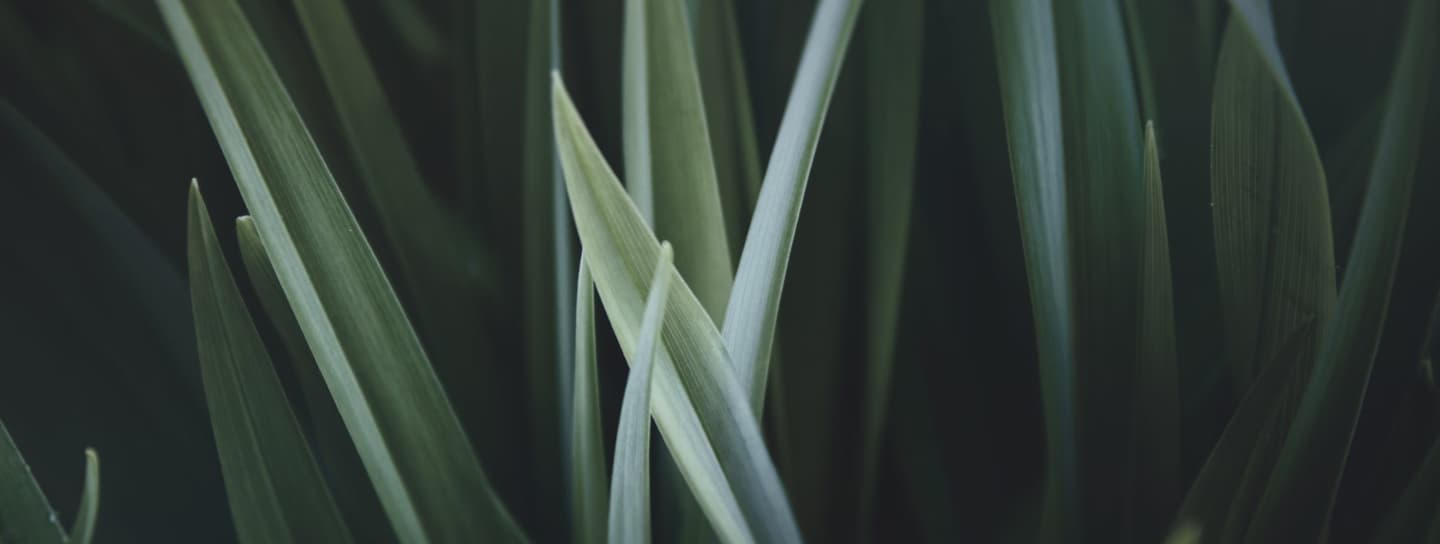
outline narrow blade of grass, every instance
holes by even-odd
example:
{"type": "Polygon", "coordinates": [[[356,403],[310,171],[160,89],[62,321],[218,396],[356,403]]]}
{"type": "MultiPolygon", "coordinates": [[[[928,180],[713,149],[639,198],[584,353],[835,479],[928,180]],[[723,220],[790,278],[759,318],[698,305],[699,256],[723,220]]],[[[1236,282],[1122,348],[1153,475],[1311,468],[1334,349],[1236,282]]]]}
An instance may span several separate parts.
{"type": "Polygon", "coordinates": [[[1146,122],[1141,259],[1140,266],[1139,335],[1135,390],[1134,425],[1132,435],[1136,441],[1132,479],[1137,538],[1144,541],[1159,541],[1180,500],[1180,415],[1174,308],[1169,243],[1159,159],[1153,124],[1146,122]]]}
{"type": "Polygon", "coordinates": [[[1313,373],[1306,386],[1297,413],[1247,537],[1249,541],[1264,542],[1282,538],[1310,541],[1323,537],[1366,390],[1390,300],[1418,159],[1429,86],[1434,73],[1436,7],[1434,0],[1413,0],[1387,95],[1368,185],[1344,282],[1334,316],[1326,323],[1313,373]]]}
{"type": "Polygon", "coordinates": [[[7,541],[13,540],[27,544],[64,544],[67,538],[58,523],[56,515],[43,494],[5,426],[0,422],[0,481],[5,482],[0,487],[0,537],[7,541]]]}
{"type": "Polygon", "coordinates": [[[100,505],[100,475],[99,456],[93,448],[85,451],[86,464],[84,485],[80,504],[76,515],[76,519],[69,534],[68,541],[73,544],[90,544],[94,536],[100,505]]]}
{"type": "Polygon", "coordinates": [[[197,184],[191,184],[188,222],[188,247],[192,300],[204,384],[231,509],[241,539],[248,542],[348,542],[352,541],[286,398],[282,386],[222,254],[197,184]]]}
{"type": "Polygon", "coordinates": [[[701,2],[692,1],[690,13],[694,20],[693,30],[696,54],[710,140],[715,160],[715,168],[732,256],[740,254],[755,200],[759,193],[762,176],[747,74],[732,0],[716,0],[701,2]]]}
{"type": "Polygon", "coordinates": [[[623,65],[624,145],[627,181],[634,175],[629,190],[651,221],[657,236],[673,241],[676,247],[675,264],[714,321],[722,319],[733,280],[731,258],[697,66],[691,36],[681,3],[673,0],[627,0],[623,65]]]}
{"type": "Polygon", "coordinates": [[[762,412],[781,294],[797,223],[817,143],[862,0],[821,0],[816,7],[814,16],[752,218],[724,319],[725,345],[756,412],[762,412]]]}
{"type": "Polygon", "coordinates": [[[1066,172],[1061,129],[1061,110],[1053,12],[1046,0],[994,1],[990,4],[1002,101],[1004,112],[1037,342],[1047,450],[1046,532],[1051,539],[1072,540],[1079,539],[1078,501],[1076,475],[1074,324],[1071,303],[1072,294],[1067,233],[1066,172]]]}
{"type": "Polygon", "coordinates": [[[866,357],[865,402],[861,459],[860,506],[858,517],[861,538],[870,537],[871,514],[881,439],[887,421],[905,264],[908,245],[920,108],[922,51],[924,40],[924,2],[917,0],[892,0],[872,5],[864,14],[862,35],[867,147],[869,151],[866,173],[867,264],[866,275],[866,357]]]}
{"type": "Polygon", "coordinates": [[[301,121],[238,7],[231,1],[159,0],[163,15],[245,200],[292,308],[401,542],[440,540],[525,540],[523,535],[493,491],[392,288],[301,121]]]}
{"type": "MultiPolygon", "coordinates": [[[[666,443],[716,531],[724,541],[798,542],[800,538],[794,517],[760,433],[758,420],[743,385],[737,378],[717,329],[683,279],[675,282],[666,315],[662,349],[657,353],[653,412],[666,443]]],[[[639,350],[636,341],[648,277],[643,271],[659,256],[659,243],[599,151],[557,76],[553,93],[556,138],[577,225],[591,271],[622,350],[632,355],[639,350]]]]}
{"type": "Polygon", "coordinates": [[[610,544],[644,544],[650,542],[650,484],[649,453],[650,447],[652,370],[665,316],[665,309],[670,291],[673,251],[668,241],[661,244],[659,257],[647,297],[636,348],[622,403],[616,439],[614,467],[611,474],[608,532],[610,544]]]}
{"type": "Polygon", "coordinates": [[[571,450],[569,454],[572,474],[571,502],[574,542],[596,544],[603,542],[607,534],[607,491],[605,453],[602,434],[595,336],[594,285],[582,253],[579,267],[576,298],[574,383],[571,450]]]}

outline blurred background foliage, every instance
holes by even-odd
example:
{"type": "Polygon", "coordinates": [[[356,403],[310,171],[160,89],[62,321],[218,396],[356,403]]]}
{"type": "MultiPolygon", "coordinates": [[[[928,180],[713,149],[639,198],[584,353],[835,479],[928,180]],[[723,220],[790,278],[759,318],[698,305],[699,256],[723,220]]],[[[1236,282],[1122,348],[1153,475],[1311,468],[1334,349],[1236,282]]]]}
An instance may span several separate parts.
{"type": "MultiPolygon", "coordinates": [[[[67,520],[80,496],[83,448],[95,447],[105,460],[101,542],[169,541],[224,542],[235,539],[200,385],[184,272],[186,186],[198,177],[217,219],[245,214],[213,134],[153,4],[145,0],[0,0],[0,400],[0,415],[43,488],[67,520]]],[[[1035,340],[1005,134],[989,7],[985,1],[925,1],[913,206],[905,255],[890,421],[880,442],[875,529],[894,541],[996,540],[1026,534],[1044,491],[1045,444],[1035,340]]],[[[527,107],[550,100],[526,88],[527,59],[538,43],[528,1],[347,0],[348,7],[424,181],[474,238],[490,287],[479,311],[424,339],[433,351],[439,334],[470,335],[484,353],[468,376],[441,374],[493,483],[527,532],[541,542],[565,536],[555,386],[527,374],[526,360],[558,358],[559,344],[533,341],[537,319],[526,305],[531,284],[552,285],[527,267],[526,246],[541,234],[524,229],[527,107]]],[[[868,258],[888,248],[867,247],[866,135],[887,113],[866,98],[866,80],[884,78],[888,65],[861,59],[876,24],[863,14],[822,134],[785,289],[774,381],[787,401],[765,415],[771,446],[804,534],[815,543],[864,539],[849,523],[859,508],[865,366],[868,258]]],[[[1156,123],[1172,260],[1180,385],[1182,480],[1197,473],[1239,399],[1222,360],[1210,191],[1210,92],[1228,5],[1218,0],[1124,1],[1127,41],[1151,88],[1139,88],[1144,118],[1156,123]]],[[[1348,542],[1369,534],[1404,488],[1437,436],[1437,396],[1427,360],[1440,271],[1435,207],[1440,204],[1440,102],[1432,100],[1393,297],[1333,520],[1332,542],[1348,542]]],[[[1343,263],[1360,208],[1406,1],[1274,0],[1280,48],[1328,175],[1338,264],[1343,263]]],[[[392,279],[398,259],[364,187],[295,8],[289,0],[241,1],[392,279]]],[[[621,0],[558,1],[559,62],[572,95],[607,158],[621,166],[621,0]]],[[[759,151],[772,146],[815,2],[808,0],[733,0],[752,113],[759,151]]],[[[608,327],[597,325],[605,436],[613,436],[626,369],[608,327]]],[[[260,325],[293,400],[301,397],[300,382],[273,327],[260,325]]],[[[241,263],[233,235],[221,235],[231,263],[241,263]]],[[[419,302],[401,290],[413,317],[419,302]]]]}

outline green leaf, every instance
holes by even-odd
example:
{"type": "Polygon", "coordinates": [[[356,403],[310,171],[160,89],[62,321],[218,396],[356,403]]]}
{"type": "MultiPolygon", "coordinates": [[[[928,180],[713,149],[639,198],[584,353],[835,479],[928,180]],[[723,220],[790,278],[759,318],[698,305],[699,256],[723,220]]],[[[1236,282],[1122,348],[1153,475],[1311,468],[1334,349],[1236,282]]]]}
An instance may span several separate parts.
{"type": "Polygon", "coordinates": [[[65,543],[66,537],[58,523],[56,515],[43,494],[5,426],[0,422],[0,483],[0,537],[0,541],[28,544],[65,543]]]}
{"type": "Polygon", "coordinates": [[[318,461],[325,467],[337,502],[354,533],[365,539],[394,539],[393,533],[385,521],[382,508],[323,378],[287,300],[252,217],[242,216],[235,221],[241,257],[252,287],[282,344],[301,387],[315,442],[314,446],[318,461]]]}
{"type": "MultiPolygon", "coordinates": [[[[718,331],[682,277],[676,282],[667,307],[662,349],[657,353],[652,410],[669,449],[717,533],[726,542],[798,542],[800,538],[793,514],[760,433],[758,421],[744,388],[734,373],[718,331]]],[[[578,231],[586,252],[587,262],[622,350],[633,357],[638,350],[637,341],[649,275],[645,272],[660,254],[659,243],[599,151],[556,74],[553,92],[556,137],[578,231]]]]}
{"type": "Polygon", "coordinates": [[[1180,415],[1174,308],[1168,231],[1158,155],[1153,123],[1146,122],[1141,259],[1139,280],[1138,353],[1135,380],[1135,399],[1133,436],[1136,441],[1132,477],[1137,539],[1154,542],[1161,538],[1179,502],[1181,490],[1180,459],[1180,415]]]}
{"type": "Polygon", "coordinates": [[[602,436],[601,415],[595,341],[594,286],[582,253],[579,267],[576,298],[574,384],[571,405],[573,409],[570,460],[572,474],[571,501],[574,542],[597,544],[604,541],[607,534],[607,492],[605,453],[602,436]]]}
{"type": "Polygon", "coordinates": [[[401,542],[468,540],[524,541],[524,537],[494,493],[397,298],[300,119],[238,7],[231,1],[160,0],[161,10],[263,241],[281,284],[401,542]]]}
{"type": "Polygon", "coordinates": [[[383,19],[393,27],[401,42],[420,63],[426,65],[436,65],[445,53],[437,26],[429,18],[416,0],[379,0],[378,5],[384,15],[383,19]]]}
{"type": "Polygon", "coordinates": [[[865,405],[860,478],[859,535],[868,539],[881,439],[887,421],[905,264],[908,245],[920,108],[921,67],[925,10],[921,0],[892,0],[875,4],[866,11],[862,32],[867,160],[865,210],[867,222],[866,292],[866,346],[865,405]]]}
{"type": "Polygon", "coordinates": [[[665,309],[670,290],[673,250],[667,241],[661,245],[659,257],[647,297],[636,349],[631,360],[631,371],[627,380],[616,437],[614,467],[611,474],[608,533],[610,544],[650,543],[650,488],[649,452],[650,448],[652,370],[665,315],[665,309]]]}
{"type": "Polygon", "coordinates": [[[1038,352],[1047,450],[1046,532],[1051,539],[1078,540],[1078,507],[1075,440],[1075,329],[1071,304],[1070,255],[1067,236],[1066,171],[1061,129],[1061,108],[1053,13],[1047,0],[993,0],[990,4],[1001,93],[1015,187],[1038,352]]]}
{"type": "Polygon", "coordinates": [[[800,211],[815,151],[828,107],[861,5],[861,0],[820,0],[814,16],[752,218],[725,314],[724,327],[725,345],[756,413],[762,412],[781,293],[800,211]]]}
{"type": "Polygon", "coordinates": [[[1433,542],[1433,539],[1425,539],[1426,533],[1435,519],[1440,501],[1440,441],[1436,441],[1431,447],[1420,467],[1410,479],[1410,483],[1395,504],[1389,508],[1389,513],[1376,531],[1372,542],[1376,544],[1396,544],[1410,542],[1433,542]]]}
{"type": "Polygon", "coordinates": [[[1226,325],[1226,349],[1236,390],[1243,392],[1302,323],[1314,319],[1325,321],[1333,310],[1335,294],[1335,266],[1328,196],[1324,172],[1308,127],[1297,103],[1291,100],[1289,80],[1282,69],[1265,65],[1265,48],[1239,18],[1232,18],[1222,42],[1216,76],[1212,117],[1212,198],[1221,314],[1226,325]]]}
{"type": "Polygon", "coordinates": [[[94,536],[100,501],[100,479],[99,456],[93,448],[87,448],[85,452],[86,464],[84,487],[76,518],[69,535],[68,541],[75,544],[90,544],[94,536]]]}
{"type": "Polygon", "coordinates": [[[1388,308],[1410,202],[1434,64],[1436,7],[1434,0],[1413,0],[1387,95],[1365,199],[1339,300],[1333,317],[1326,322],[1314,368],[1270,480],[1247,537],[1249,541],[1272,542],[1279,538],[1309,541],[1323,538],[1365,393],[1388,308]]]}
{"type": "Polygon", "coordinates": [[[631,195],[654,226],[655,234],[676,244],[676,266],[700,299],[712,319],[722,320],[733,279],[733,269],[700,84],[692,41],[681,3],[674,0],[626,0],[622,93],[625,167],[631,195]]]}
{"type": "Polygon", "coordinates": [[[198,188],[193,182],[190,191],[188,248],[193,311],[203,379],[232,513],[242,542],[351,542],[350,537],[286,398],[282,386],[226,263],[198,188]]]}
{"type": "Polygon", "coordinates": [[[732,255],[739,254],[742,248],[747,224],[760,189],[762,176],[750,91],[733,2],[729,0],[692,1],[688,12],[694,20],[693,30],[697,62],[711,146],[715,159],[715,169],[732,255]]]}

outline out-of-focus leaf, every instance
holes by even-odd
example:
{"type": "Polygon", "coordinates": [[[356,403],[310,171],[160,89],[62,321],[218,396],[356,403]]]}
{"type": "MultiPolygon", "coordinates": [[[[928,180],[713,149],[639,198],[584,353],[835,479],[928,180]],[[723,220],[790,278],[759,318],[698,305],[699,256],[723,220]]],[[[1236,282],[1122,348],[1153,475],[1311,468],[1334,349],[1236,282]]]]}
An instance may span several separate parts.
{"type": "Polygon", "coordinates": [[[819,0],[814,16],[748,231],[724,321],[725,345],[757,414],[763,404],[779,305],[793,239],[819,135],[861,5],[861,0],[819,0]]]}
{"type": "Polygon", "coordinates": [[[733,280],[733,268],[725,224],[691,35],[680,2],[672,0],[627,0],[622,77],[625,172],[631,194],[653,226],[657,236],[672,241],[677,248],[674,263],[714,321],[722,320],[733,280]]]}
{"type": "Polygon", "coordinates": [[[430,19],[416,0],[379,0],[378,5],[385,16],[384,20],[393,27],[401,42],[420,63],[430,65],[437,64],[445,52],[437,26],[430,19]]]}
{"type": "Polygon", "coordinates": [[[1378,528],[1372,541],[1376,544],[1397,544],[1413,542],[1427,542],[1426,533],[1440,512],[1440,441],[1435,441],[1421,466],[1411,478],[1411,482],[1397,502],[1390,507],[1390,513],[1378,528]]]}
{"type": "Polygon", "coordinates": [[[1280,538],[1307,541],[1323,538],[1366,389],[1388,307],[1407,216],[1434,65],[1436,8],[1434,0],[1412,0],[1398,58],[1391,78],[1368,185],[1345,278],[1334,315],[1326,322],[1314,368],[1264,494],[1246,539],[1252,542],[1270,542],[1280,538]]]}
{"type": "Polygon", "coordinates": [[[891,0],[872,5],[865,13],[861,33],[864,64],[865,114],[867,146],[866,191],[867,246],[866,267],[866,355],[864,433],[862,440],[859,525],[861,538],[868,538],[880,445],[888,413],[905,263],[908,244],[920,108],[922,50],[925,9],[921,0],[891,0]]]}
{"type": "MultiPolygon", "coordinates": [[[[652,411],[670,450],[717,533],[726,541],[798,542],[800,537],[792,512],[760,433],[758,421],[743,385],[737,379],[718,331],[682,278],[675,282],[667,309],[662,348],[657,354],[652,411]]],[[[635,355],[648,277],[644,271],[659,257],[659,243],[599,151],[556,74],[553,94],[556,138],[577,225],[591,272],[623,352],[635,355]]]]}
{"type": "Polygon", "coordinates": [[[1212,185],[1216,251],[1222,315],[1227,326],[1225,343],[1236,390],[1243,392],[1301,324],[1311,319],[1326,320],[1335,304],[1335,264],[1325,176],[1305,119],[1289,90],[1289,81],[1281,67],[1266,66],[1264,55],[1269,44],[1262,44],[1243,20],[1232,18],[1223,40],[1217,69],[1212,116],[1212,185]]]}
{"type": "Polygon", "coordinates": [[[204,384],[232,512],[240,538],[246,542],[348,542],[352,541],[286,398],[282,387],[221,251],[199,189],[192,182],[188,218],[190,278],[194,316],[204,384]]]}
{"type": "Polygon", "coordinates": [[[1180,499],[1180,427],[1179,392],[1170,253],[1159,160],[1153,124],[1146,122],[1142,232],[1138,323],[1139,327],[1133,436],[1136,442],[1132,477],[1136,539],[1143,541],[1155,541],[1162,537],[1180,499]]]}
{"type": "Polygon", "coordinates": [[[694,42],[710,140],[715,160],[715,168],[732,256],[740,253],[755,200],[759,194],[762,176],[747,74],[732,0],[690,1],[694,42]]]}
{"type": "Polygon", "coordinates": [[[235,222],[241,257],[252,287],[281,342],[300,385],[315,441],[313,445],[319,462],[324,468],[338,505],[358,542],[381,542],[394,539],[374,490],[312,354],[272,266],[252,217],[242,215],[235,222]]]}
{"type": "Polygon", "coordinates": [[[649,455],[650,445],[652,372],[670,289],[673,252],[669,243],[664,241],[661,245],[659,259],[651,281],[636,347],[632,352],[631,367],[622,403],[616,439],[614,467],[611,474],[608,528],[609,544],[642,544],[650,542],[650,484],[649,455]]]}
{"type": "Polygon", "coordinates": [[[100,478],[99,457],[94,449],[87,449],[85,453],[86,463],[84,488],[75,521],[70,531],[68,541],[73,544],[90,544],[94,536],[100,503],[100,478]]]}
{"type": "Polygon", "coordinates": [[[58,523],[56,515],[31,474],[30,470],[4,425],[0,422],[0,482],[5,482],[0,487],[0,541],[9,542],[13,541],[26,544],[65,544],[66,537],[58,523]]]}
{"type": "Polygon", "coordinates": [[[232,1],[160,0],[160,8],[256,225],[280,282],[399,538],[405,542],[464,540],[521,541],[524,537],[494,493],[397,298],[310,137],[237,5],[232,1]]]}
{"type": "Polygon", "coordinates": [[[1067,232],[1066,171],[1061,129],[1061,107],[1054,24],[1050,3],[1044,0],[994,0],[990,6],[1002,100],[1035,326],[1045,420],[1047,449],[1046,533],[1053,539],[1074,540],[1079,538],[1075,409],[1075,325],[1072,312],[1072,292],[1067,232]]]}
{"type": "Polygon", "coordinates": [[[607,491],[605,453],[602,436],[598,377],[596,356],[594,306],[594,286],[582,253],[578,275],[576,299],[574,385],[571,405],[573,409],[570,459],[572,482],[570,499],[574,542],[596,544],[604,541],[607,534],[607,491]]]}

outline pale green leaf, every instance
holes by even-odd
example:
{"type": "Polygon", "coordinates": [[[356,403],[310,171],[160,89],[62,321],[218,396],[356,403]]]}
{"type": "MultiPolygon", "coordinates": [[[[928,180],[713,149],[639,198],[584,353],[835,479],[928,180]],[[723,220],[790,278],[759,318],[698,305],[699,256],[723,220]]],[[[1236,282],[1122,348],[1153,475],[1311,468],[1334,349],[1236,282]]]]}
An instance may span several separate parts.
{"type": "Polygon", "coordinates": [[[192,301],[203,381],[230,505],[241,541],[257,543],[308,542],[348,542],[352,541],[298,424],[220,248],[197,184],[191,184],[188,222],[188,252],[192,301]]]}
{"type": "Polygon", "coordinates": [[[574,537],[573,542],[596,544],[604,542],[607,534],[607,504],[609,493],[607,489],[605,454],[602,435],[595,337],[594,286],[583,253],[580,260],[576,295],[574,385],[571,406],[573,410],[569,460],[572,473],[571,502],[574,537]]]}
{"type": "Polygon", "coordinates": [[[608,527],[610,544],[650,543],[650,482],[649,455],[650,445],[652,372],[670,289],[673,251],[668,241],[661,244],[659,257],[647,297],[639,334],[622,403],[616,439],[614,466],[611,475],[608,527]]]}
{"type": "Polygon", "coordinates": [[[524,537],[493,491],[394,292],[256,38],[233,1],[159,0],[163,15],[225,155],[290,304],[401,542],[469,540],[524,541],[524,537]]]}
{"type": "MultiPolygon", "coordinates": [[[[763,440],[754,410],[731,365],[718,331],[682,277],[673,286],[666,313],[662,347],[655,362],[652,410],[669,449],[721,540],[729,542],[798,542],[800,538],[794,517],[763,440]]],[[[587,256],[587,262],[622,350],[633,357],[639,349],[637,343],[650,267],[660,254],[659,243],[596,146],[557,75],[553,92],[556,137],[578,231],[587,256]]]]}
{"type": "Polygon", "coordinates": [[[94,449],[87,449],[85,453],[86,463],[84,487],[76,518],[69,535],[69,542],[73,544],[90,544],[94,536],[99,511],[100,499],[100,478],[99,457],[94,449]]]}
{"type": "Polygon", "coordinates": [[[819,137],[846,51],[860,10],[861,0],[820,0],[815,12],[747,234],[735,281],[725,313],[724,327],[725,345],[756,414],[760,412],[764,401],[781,294],[802,202],[819,137]]]}

